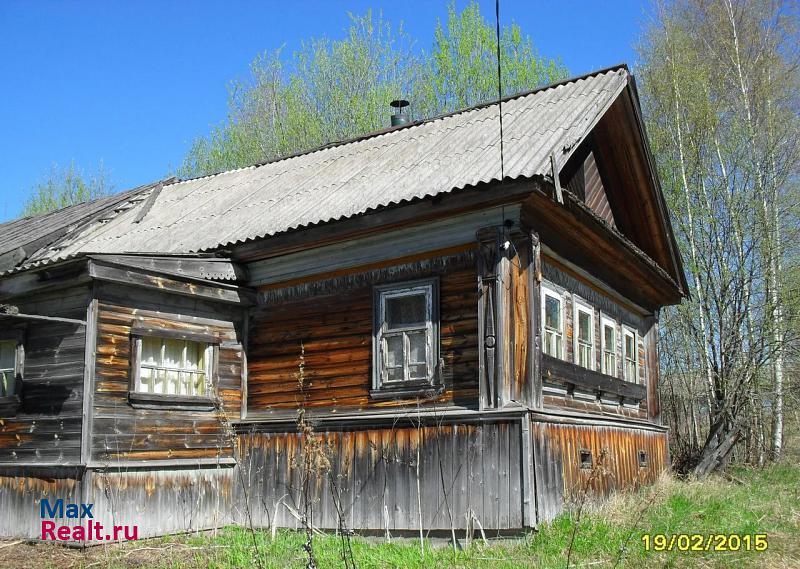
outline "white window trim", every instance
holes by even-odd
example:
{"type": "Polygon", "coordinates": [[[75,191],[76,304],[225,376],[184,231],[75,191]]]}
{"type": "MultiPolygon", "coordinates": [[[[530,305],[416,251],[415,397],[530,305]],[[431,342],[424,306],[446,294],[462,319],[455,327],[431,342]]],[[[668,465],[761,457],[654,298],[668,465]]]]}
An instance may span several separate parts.
{"type": "Polygon", "coordinates": [[[623,373],[623,378],[627,381],[638,384],[640,383],[640,370],[638,354],[639,335],[637,331],[629,326],[625,325],[622,325],[622,351],[623,373]],[[627,361],[625,351],[625,342],[626,336],[632,336],[634,341],[634,362],[635,370],[633,379],[626,377],[627,365],[627,361]]]}
{"type": "MultiPolygon", "coordinates": [[[[435,278],[377,286],[374,289],[373,363],[373,391],[388,393],[429,388],[436,385],[439,365],[439,300],[438,279],[435,278]],[[409,378],[410,365],[408,361],[403,363],[404,379],[391,381],[386,378],[386,353],[383,347],[384,343],[386,316],[386,299],[417,295],[424,292],[426,300],[426,320],[424,328],[417,326],[393,329],[392,334],[405,331],[420,331],[424,329],[428,348],[426,356],[427,376],[423,378],[409,378]]],[[[404,354],[408,353],[408,349],[404,349],[404,354]]]]}
{"type": "MultiPolygon", "coordinates": [[[[565,341],[564,342],[565,330],[564,332],[565,324],[564,320],[565,310],[564,295],[543,283],[540,288],[541,294],[540,310],[542,347],[542,353],[545,354],[546,330],[546,297],[550,296],[560,301],[560,328],[558,333],[561,338],[561,349],[562,353],[560,359],[565,360],[566,356],[565,341]]],[[[557,357],[550,354],[547,354],[551,357],[557,357]]]]}
{"type": "Polygon", "coordinates": [[[615,320],[601,313],[600,322],[601,364],[601,372],[612,377],[618,378],[619,362],[619,354],[617,351],[618,324],[615,320]],[[606,368],[605,357],[606,350],[605,339],[605,327],[610,324],[614,330],[614,344],[613,350],[615,358],[615,368],[611,374],[606,368]]]}
{"type": "Polygon", "coordinates": [[[579,360],[579,312],[587,313],[590,317],[590,336],[589,341],[590,345],[589,366],[585,369],[595,370],[596,365],[595,342],[594,332],[595,314],[594,308],[578,296],[573,294],[573,358],[575,365],[580,365],[579,360]]]}
{"type": "Polygon", "coordinates": [[[215,398],[217,377],[217,359],[216,352],[218,348],[218,339],[204,336],[196,337],[190,334],[183,337],[166,332],[161,333],[157,331],[134,331],[131,337],[132,345],[130,397],[153,399],[153,400],[162,399],[166,401],[177,399],[191,401],[206,401],[215,398]],[[142,390],[141,374],[142,364],[142,338],[150,338],[182,340],[204,345],[205,393],[193,395],[162,393],[155,393],[142,390]]]}
{"type": "Polygon", "coordinates": [[[19,342],[13,339],[1,339],[0,343],[13,344],[14,348],[13,347],[14,360],[12,366],[13,367],[0,369],[0,374],[5,374],[5,372],[10,372],[10,376],[6,380],[6,386],[0,384],[0,397],[13,397],[16,393],[15,384],[18,373],[19,355],[19,342]]]}

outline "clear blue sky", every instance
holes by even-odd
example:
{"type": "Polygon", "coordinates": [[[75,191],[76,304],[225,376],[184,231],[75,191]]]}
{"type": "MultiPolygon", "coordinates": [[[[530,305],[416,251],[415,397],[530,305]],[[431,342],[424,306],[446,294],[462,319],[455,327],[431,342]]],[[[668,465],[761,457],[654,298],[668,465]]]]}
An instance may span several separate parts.
{"type": "MultiPolygon", "coordinates": [[[[258,53],[284,45],[293,52],[304,38],[325,35],[338,38],[348,26],[348,11],[361,14],[369,8],[380,10],[391,23],[401,22],[422,48],[428,48],[438,18],[445,18],[448,0],[411,2],[357,1],[351,2],[294,0],[281,2],[211,1],[46,1],[0,0],[0,222],[16,216],[32,183],[42,178],[54,163],[67,166],[71,161],[88,173],[102,160],[118,190],[155,180],[179,165],[192,140],[223,120],[226,113],[227,87],[231,79],[247,76],[249,64],[258,53]]],[[[560,56],[573,76],[623,61],[634,64],[634,46],[648,10],[648,0],[501,0],[501,21],[517,21],[544,56],[560,56]]],[[[482,14],[494,21],[494,0],[481,0],[482,14]]]]}

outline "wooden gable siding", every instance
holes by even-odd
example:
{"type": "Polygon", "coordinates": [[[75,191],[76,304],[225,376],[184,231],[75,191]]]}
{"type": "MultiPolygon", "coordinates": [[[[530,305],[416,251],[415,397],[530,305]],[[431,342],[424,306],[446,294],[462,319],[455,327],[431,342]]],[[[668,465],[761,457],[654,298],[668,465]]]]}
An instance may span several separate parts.
{"type": "Polygon", "coordinates": [[[97,349],[93,412],[92,459],[99,462],[114,460],[207,459],[232,457],[232,439],[225,421],[238,418],[240,413],[243,354],[241,346],[242,339],[234,318],[216,305],[175,296],[158,295],[133,289],[103,284],[98,295],[97,349]],[[131,328],[135,323],[156,328],[168,328],[197,333],[218,335],[220,341],[215,394],[221,400],[225,415],[224,419],[217,411],[199,411],[135,408],[128,401],[131,366],[131,328]]]}
{"type": "MultiPolygon", "coordinates": [[[[25,355],[20,408],[14,417],[0,418],[0,463],[37,464],[76,464],[80,462],[85,342],[86,328],[79,324],[3,318],[0,322],[4,326],[17,328],[22,332],[25,355]]],[[[89,288],[85,285],[13,300],[23,313],[85,320],[90,299],[89,288]]]]}
{"type": "Polygon", "coordinates": [[[612,227],[616,227],[613,213],[611,209],[603,182],[595,157],[594,153],[591,149],[591,141],[587,141],[585,148],[580,149],[567,165],[561,177],[564,178],[564,187],[583,200],[599,217],[603,219],[612,227]],[[577,164],[571,164],[574,160],[577,164]]]}
{"type": "MultiPolygon", "coordinates": [[[[252,316],[249,330],[247,414],[296,409],[301,403],[307,407],[330,411],[342,408],[374,408],[412,404],[415,400],[375,400],[370,398],[372,375],[373,292],[372,284],[343,287],[334,293],[320,294],[299,300],[268,304],[252,316]],[[301,392],[298,380],[302,350],[304,388],[301,392]]],[[[440,280],[440,356],[444,361],[443,374],[444,392],[428,401],[468,406],[476,404],[478,387],[477,328],[477,275],[474,268],[454,270],[424,271],[393,279],[398,282],[438,275],[440,280]]]]}

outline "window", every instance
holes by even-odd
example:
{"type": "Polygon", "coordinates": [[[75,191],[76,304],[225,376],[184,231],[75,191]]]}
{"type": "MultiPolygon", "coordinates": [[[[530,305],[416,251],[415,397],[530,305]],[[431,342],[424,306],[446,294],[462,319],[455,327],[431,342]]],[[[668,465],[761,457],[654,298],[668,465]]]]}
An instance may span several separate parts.
{"type": "Polygon", "coordinates": [[[15,387],[17,371],[17,341],[11,340],[0,341],[0,397],[9,397],[15,394],[15,387]]]}
{"type": "Polygon", "coordinates": [[[575,308],[574,313],[574,342],[575,362],[576,364],[589,369],[594,369],[594,310],[587,305],[581,302],[576,297],[574,304],[575,308]]]}
{"type": "Polygon", "coordinates": [[[375,389],[402,389],[412,387],[422,387],[433,383],[438,359],[438,283],[434,280],[428,280],[389,286],[376,287],[375,328],[375,378],[373,384],[375,389]]]}
{"type": "Polygon", "coordinates": [[[155,395],[170,395],[196,397],[208,397],[210,393],[210,374],[208,373],[212,366],[212,346],[206,343],[184,339],[149,336],[141,336],[136,343],[138,351],[138,372],[135,379],[134,392],[155,395]]]}
{"type": "Polygon", "coordinates": [[[579,460],[581,469],[591,469],[593,465],[593,460],[591,451],[587,449],[579,449],[579,460]]]}
{"type": "Polygon", "coordinates": [[[639,467],[643,468],[647,467],[649,463],[648,456],[647,452],[643,450],[639,450],[638,453],[638,457],[639,467]]]}
{"type": "Polygon", "coordinates": [[[623,328],[624,374],[624,380],[631,382],[638,383],[638,376],[637,345],[636,332],[627,328],[623,328]]]}
{"type": "Polygon", "coordinates": [[[561,359],[563,359],[563,300],[561,295],[548,288],[542,287],[543,297],[542,308],[543,338],[543,350],[545,354],[561,359]]]}
{"type": "Polygon", "coordinates": [[[605,317],[601,317],[601,325],[602,373],[616,377],[617,373],[616,346],[616,323],[612,320],[605,317]]]}

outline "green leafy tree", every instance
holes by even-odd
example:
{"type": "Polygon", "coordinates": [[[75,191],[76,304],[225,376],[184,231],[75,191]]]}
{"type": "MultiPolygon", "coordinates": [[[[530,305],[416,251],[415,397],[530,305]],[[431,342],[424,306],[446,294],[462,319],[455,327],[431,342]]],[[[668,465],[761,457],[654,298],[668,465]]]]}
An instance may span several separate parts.
{"type": "MultiPolygon", "coordinates": [[[[252,63],[249,80],[234,82],[229,95],[229,115],[225,122],[194,142],[179,173],[184,176],[195,176],[249,165],[306,150],[334,141],[346,139],[387,127],[388,102],[398,97],[411,100],[413,118],[422,119],[497,98],[496,42],[494,25],[483,18],[477,3],[473,2],[460,12],[451,4],[446,22],[438,24],[430,53],[414,49],[415,42],[400,26],[395,28],[380,15],[351,16],[351,23],[344,38],[338,39],[310,39],[288,60],[281,49],[262,54],[252,63]]],[[[503,94],[531,88],[566,77],[566,71],[558,62],[540,57],[519,27],[513,24],[502,29],[503,94]]]]}
{"type": "Polygon", "coordinates": [[[87,177],[71,162],[68,166],[62,168],[55,164],[51,167],[50,172],[31,188],[30,194],[23,206],[22,216],[29,216],[48,212],[65,207],[81,203],[113,193],[114,187],[102,163],[98,167],[97,171],[87,177]]]}

